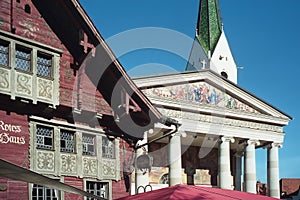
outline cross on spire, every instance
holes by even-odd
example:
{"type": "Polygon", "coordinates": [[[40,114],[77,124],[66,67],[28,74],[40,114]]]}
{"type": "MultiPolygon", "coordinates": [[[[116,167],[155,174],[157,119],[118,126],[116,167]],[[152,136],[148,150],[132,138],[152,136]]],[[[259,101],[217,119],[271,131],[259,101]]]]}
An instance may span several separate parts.
{"type": "Polygon", "coordinates": [[[202,67],[202,69],[205,69],[206,68],[206,64],[207,64],[205,60],[203,60],[201,61],[202,67]]]}

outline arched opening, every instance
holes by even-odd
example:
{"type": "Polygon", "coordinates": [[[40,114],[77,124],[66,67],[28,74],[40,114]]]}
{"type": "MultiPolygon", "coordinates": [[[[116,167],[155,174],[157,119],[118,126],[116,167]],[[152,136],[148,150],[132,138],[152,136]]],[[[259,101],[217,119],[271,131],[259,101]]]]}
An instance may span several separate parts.
{"type": "Polygon", "coordinates": [[[221,76],[227,79],[228,79],[228,74],[227,73],[223,71],[222,73],[221,71],[221,76]]]}

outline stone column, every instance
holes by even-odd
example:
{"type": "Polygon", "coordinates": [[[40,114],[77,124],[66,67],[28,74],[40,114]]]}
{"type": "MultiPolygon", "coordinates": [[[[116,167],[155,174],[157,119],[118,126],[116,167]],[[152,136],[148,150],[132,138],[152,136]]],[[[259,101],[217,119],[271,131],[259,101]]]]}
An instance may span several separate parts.
{"type": "Polygon", "coordinates": [[[220,138],[219,153],[219,187],[223,189],[232,189],[232,181],[230,163],[230,142],[234,143],[233,142],[235,141],[234,138],[230,137],[224,137],[224,136],[220,138]]]}
{"type": "Polygon", "coordinates": [[[234,156],[235,156],[235,190],[240,191],[242,191],[242,178],[241,180],[242,172],[242,160],[243,152],[236,152],[234,156]]]}
{"type": "Polygon", "coordinates": [[[256,169],[255,150],[255,146],[260,144],[258,140],[249,140],[244,144],[246,145],[245,149],[244,168],[244,173],[245,191],[248,192],[257,194],[256,184],[257,183],[256,178],[256,169]]]}
{"type": "Polygon", "coordinates": [[[171,186],[182,183],[182,170],[181,151],[181,134],[179,133],[175,133],[171,138],[170,136],[169,149],[169,186],[171,186]]]}
{"type": "MultiPolygon", "coordinates": [[[[136,162],[135,165],[135,194],[139,193],[143,193],[144,191],[145,186],[149,184],[149,174],[148,172],[144,173],[141,170],[137,169],[136,162]],[[139,187],[141,188],[143,189],[139,189],[139,187]],[[140,187],[141,186],[143,187],[140,187]]],[[[148,146],[145,146],[145,147],[137,149],[135,153],[136,153],[136,158],[137,158],[141,155],[142,155],[146,152],[148,152],[148,146]]],[[[147,135],[145,132],[144,137],[144,139],[143,140],[138,142],[138,145],[141,145],[147,143],[147,135]]]]}
{"type": "Polygon", "coordinates": [[[281,144],[277,144],[273,143],[268,146],[267,155],[267,176],[268,192],[270,197],[279,198],[280,198],[279,178],[279,172],[278,153],[278,147],[281,147],[281,144]]]}

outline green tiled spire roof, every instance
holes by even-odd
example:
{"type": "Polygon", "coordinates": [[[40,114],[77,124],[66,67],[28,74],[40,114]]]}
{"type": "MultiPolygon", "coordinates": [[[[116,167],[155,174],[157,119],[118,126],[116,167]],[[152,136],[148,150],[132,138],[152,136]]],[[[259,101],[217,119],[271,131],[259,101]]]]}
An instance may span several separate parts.
{"type": "Polygon", "coordinates": [[[208,50],[212,54],[214,50],[220,36],[222,32],[222,24],[220,14],[219,4],[219,0],[200,0],[199,14],[198,18],[197,29],[197,37],[206,54],[208,55],[208,50]]]}

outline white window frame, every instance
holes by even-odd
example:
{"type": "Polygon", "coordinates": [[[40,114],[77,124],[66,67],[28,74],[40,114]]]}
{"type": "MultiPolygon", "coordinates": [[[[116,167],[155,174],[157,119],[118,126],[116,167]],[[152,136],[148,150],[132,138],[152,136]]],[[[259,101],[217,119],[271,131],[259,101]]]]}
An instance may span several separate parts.
{"type": "MultiPolygon", "coordinates": [[[[76,138],[76,132],[73,130],[72,130],[65,128],[60,128],[59,134],[60,140],[60,152],[63,153],[76,153],[76,145],[77,147],[76,138]],[[71,135],[72,133],[73,137],[72,141],[73,145],[73,150],[71,151],[66,151],[62,150],[62,135],[61,135],[63,131],[70,132],[71,135]]],[[[64,140],[67,141],[69,140],[64,140]]]]}
{"type": "MultiPolygon", "coordinates": [[[[97,144],[97,139],[96,135],[84,132],[82,132],[82,154],[84,156],[97,156],[97,148],[96,150],[97,144]],[[95,154],[90,154],[84,153],[84,148],[83,146],[85,145],[87,146],[87,150],[89,149],[88,146],[91,144],[85,143],[83,141],[83,137],[85,136],[92,137],[94,141],[93,147],[94,151],[92,152],[95,154]]],[[[89,152],[88,150],[87,152],[89,152]]]]}
{"type": "MultiPolygon", "coordinates": [[[[112,181],[108,180],[98,181],[100,180],[88,179],[84,179],[84,190],[88,192],[87,187],[87,182],[101,183],[109,185],[108,186],[108,198],[106,199],[111,200],[112,200],[112,181]]],[[[84,200],[89,200],[92,198],[84,197],[84,200]]]]}
{"type": "Polygon", "coordinates": [[[62,51],[47,45],[40,43],[0,30],[0,40],[4,41],[9,43],[8,56],[8,66],[0,65],[1,70],[8,74],[7,77],[7,81],[10,85],[6,88],[0,88],[0,92],[11,96],[11,99],[15,100],[17,96],[28,100],[32,100],[33,103],[41,102],[51,104],[55,108],[59,103],[59,79],[60,57],[62,51]],[[16,60],[16,51],[17,45],[28,49],[31,51],[30,62],[30,66],[32,68],[28,71],[24,71],[20,69],[15,68],[16,60]],[[39,75],[37,69],[37,58],[39,54],[43,54],[51,57],[51,68],[50,77],[39,75]],[[16,88],[16,78],[19,73],[26,75],[31,76],[30,84],[31,84],[30,90],[32,90],[27,94],[18,92],[16,88]],[[40,81],[43,84],[50,81],[52,85],[51,95],[38,94],[40,81]]]}
{"type": "MultiPolygon", "coordinates": [[[[35,136],[36,140],[35,145],[37,149],[44,150],[55,150],[54,147],[55,147],[54,140],[55,136],[55,132],[54,127],[41,124],[36,124],[35,129],[35,136]],[[51,136],[52,144],[50,149],[41,147],[38,147],[37,136],[38,138],[38,126],[41,127],[45,127],[51,129],[52,129],[52,134],[51,136]]],[[[45,142],[45,138],[49,138],[51,137],[43,136],[42,135],[39,137],[43,137],[43,141],[45,142]]],[[[47,145],[43,144],[45,146],[49,146],[51,145],[47,145]]]]}
{"type": "Polygon", "coordinates": [[[102,158],[105,159],[116,159],[116,146],[115,139],[112,140],[114,141],[112,141],[105,136],[102,136],[102,141],[101,145],[102,151],[102,158]],[[111,145],[113,145],[109,147],[105,146],[104,145],[104,140],[107,140],[110,146],[111,145]],[[112,156],[109,152],[110,150],[114,151],[111,153],[113,154],[112,156]]]}
{"type": "MultiPolygon", "coordinates": [[[[27,184],[30,186],[28,188],[29,200],[32,200],[33,199],[32,194],[34,184],[32,183],[27,184]]],[[[57,195],[58,195],[57,200],[64,200],[64,192],[59,190],[53,189],[56,191],[57,195]]],[[[64,178],[63,177],[59,178],[57,177],[45,175],[48,177],[56,180],[62,182],[64,182],[64,178]]],[[[52,188],[47,188],[50,189],[52,188]]]]}

